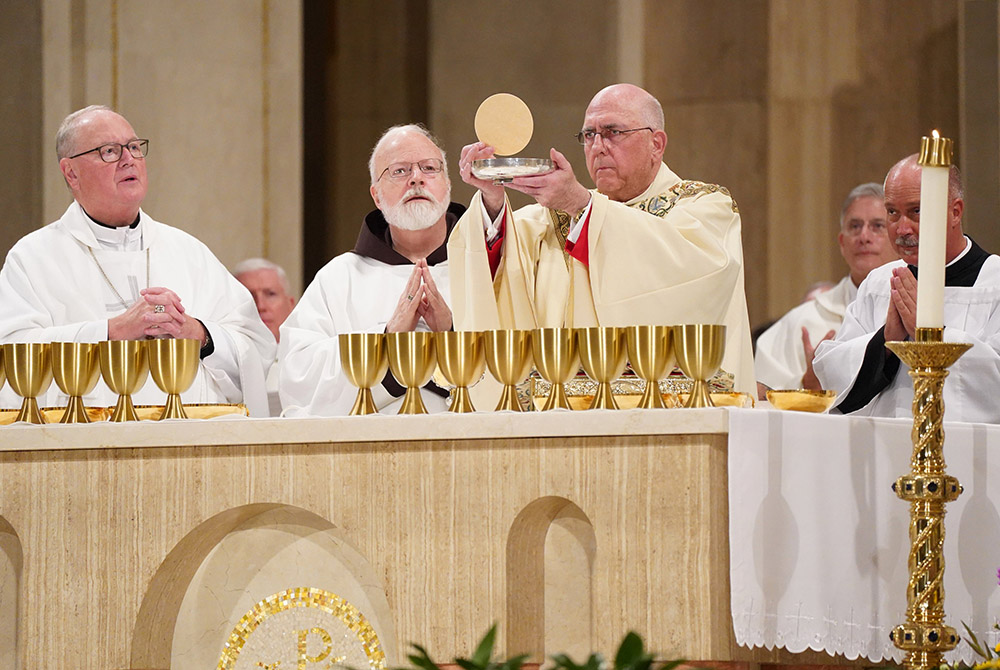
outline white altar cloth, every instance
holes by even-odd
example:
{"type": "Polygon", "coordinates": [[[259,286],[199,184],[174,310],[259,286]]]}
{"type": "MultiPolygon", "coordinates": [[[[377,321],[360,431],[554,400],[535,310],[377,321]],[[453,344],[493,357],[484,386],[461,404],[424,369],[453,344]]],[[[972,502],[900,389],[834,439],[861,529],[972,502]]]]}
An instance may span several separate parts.
{"type": "MultiPolygon", "coordinates": [[[[857,658],[902,660],[903,655],[888,638],[892,628],[905,620],[906,601],[909,506],[889,488],[898,476],[909,472],[911,420],[821,415],[758,409],[730,411],[729,461],[731,606],[736,639],[743,646],[783,647],[794,653],[809,649],[857,658]]],[[[945,572],[946,621],[964,637],[963,620],[983,642],[995,646],[1000,637],[991,627],[1000,615],[1000,589],[996,583],[1000,557],[1000,425],[945,423],[945,455],[948,473],[958,478],[965,492],[946,507],[945,572]]],[[[974,652],[962,641],[946,660],[974,662],[974,652]]]]}

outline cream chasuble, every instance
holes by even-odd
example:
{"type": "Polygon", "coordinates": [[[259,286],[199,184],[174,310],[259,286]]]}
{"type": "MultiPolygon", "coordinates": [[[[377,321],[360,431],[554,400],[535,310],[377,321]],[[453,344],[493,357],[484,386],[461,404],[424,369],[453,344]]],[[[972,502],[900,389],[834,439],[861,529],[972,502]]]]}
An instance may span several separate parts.
{"type": "Polygon", "coordinates": [[[512,212],[509,201],[504,201],[505,229],[503,257],[495,280],[491,277],[484,234],[481,196],[478,192],[449,239],[452,306],[457,331],[502,328],[617,326],[648,324],[718,323],[727,325],[727,339],[723,370],[735,374],[735,390],[756,393],[744,287],[740,218],[736,205],[724,187],[681,179],[662,163],[658,175],[644,193],[627,203],[615,202],[594,190],[588,230],[589,268],[566,254],[558,220],[567,216],[534,204],[512,212]]]}

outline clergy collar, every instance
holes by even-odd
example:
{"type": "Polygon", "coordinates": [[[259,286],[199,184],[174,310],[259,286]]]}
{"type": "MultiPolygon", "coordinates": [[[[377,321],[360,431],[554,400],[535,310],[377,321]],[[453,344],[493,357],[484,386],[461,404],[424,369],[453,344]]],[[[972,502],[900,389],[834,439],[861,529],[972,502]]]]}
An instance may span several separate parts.
{"type": "MultiPolygon", "coordinates": [[[[983,265],[990,255],[980,247],[970,238],[966,236],[968,242],[964,251],[945,267],[945,286],[969,287],[974,286],[983,265]]],[[[911,265],[907,265],[914,277],[918,277],[918,267],[911,265]]]]}
{"type": "MultiPolygon", "coordinates": [[[[392,247],[391,232],[389,225],[380,210],[375,209],[366,216],[353,250],[356,254],[376,260],[389,265],[413,265],[412,261],[400,254],[392,247]]],[[[446,213],[446,223],[447,229],[445,241],[427,257],[427,263],[431,266],[438,264],[447,260],[447,240],[458,220],[465,211],[465,207],[459,203],[451,202],[446,213]]]]}
{"type": "Polygon", "coordinates": [[[143,228],[140,224],[141,214],[137,216],[135,221],[131,225],[115,227],[99,222],[87,213],[81,206],[81,210],[86,214],[84,219],[97,241],[102,248],[120,251],[137,251],[143,249],[143,228]]]}

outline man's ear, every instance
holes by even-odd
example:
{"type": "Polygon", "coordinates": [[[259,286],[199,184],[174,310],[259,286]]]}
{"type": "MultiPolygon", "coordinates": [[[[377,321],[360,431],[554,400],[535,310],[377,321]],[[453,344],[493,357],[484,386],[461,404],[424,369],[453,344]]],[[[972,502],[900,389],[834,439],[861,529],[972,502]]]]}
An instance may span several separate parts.
{"type": "Polygon", "coordinates": [[[370,188],[370,193],[375,204],[376,208],[381,209],[380,202],[380,198],[376,186],[372,185],[370,188]]]}
{"type": "Polygon", "coordinates": [[[668,142],[668,137],[665,131],[659,130],[654,130],[652,139],[654,150],[661,156],[661,161],[668,142]]]}
{"type": "Polygon", "coordinates": [[[74,190],[78,187],[79,178],[73,166],[72,160],[68,158],[62,158],[59,162],[60,169],[68,186],[74,190]]]}
{"type": "Polygon", "coordinates": [[[949,227],[955,226],[961,222],[964,209],[964,200],[960,198],[957,198],[951,201],[949,215],[950,213],[949,227]]]}

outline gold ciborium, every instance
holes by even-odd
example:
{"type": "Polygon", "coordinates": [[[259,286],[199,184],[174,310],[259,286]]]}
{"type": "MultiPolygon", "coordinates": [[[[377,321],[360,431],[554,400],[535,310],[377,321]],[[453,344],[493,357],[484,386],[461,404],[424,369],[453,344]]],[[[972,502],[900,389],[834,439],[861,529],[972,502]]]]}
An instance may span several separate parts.
{"type": "Polygon", "coordinates": [[[47,391],[52,379],[50,356],[51,348],[49,343],[8,343],[3,345],[6,374],[10,385],[16,394],[22,397],[23,401],[15,422],[20,421],[36,424],[48,423],[38,407],[37,397],[47,391]]]}
{"type": "Polygon", "coordinates": [[[158,420],[177,418],[188,418],[179,395],[189,388],[196,378],[199,369],[201,341],[194,339],[155,339],[147,341],[149,370],[156,384],[167,396],[166,404],[158,420]]]}
{"type": "Polygon", "coordinates": [[[577,329],[577,339],[581,363],[588,376],[599,384],[589,409],[618,409],[610,383],[619,377],[624,371],[626,359],[626,338],[623,329],[612,327],[594,327],[577,329]]]}
{"type": "Polygon", "coordinates": [[[374,401],[371,389],[375,384],[382,380],[388,368],[388,362],[384,333],[341,333],[338,337],[341,364],[345,375],[351,384],[359,388],[355,402],[350,412],[350,416],[377,414],[377,408],[374,401]]]}
{"type": "Polygon", "coordinates": [[[55,342],[51,345],[51,364],[53,377],[57,385],[70,398],[60,423],[89,423],[90,419],[87,414],[82,397],[93,390],[99,378],[98,347],[97,343],[55,342]]]}
{"type": "Polygon", "coordinates": [[[535,367],[542,378],[552,384],[542,411],[558,408],[571,409],[570,403],[566,393],[565,384],[577,374],[580,366],[580,361],[575,332],[572,328],[542,328],[532,331],[532,349],[535,367]]]}
{"type": "Polygon", "coordinates": [[[117,340],[100,342],[98,346],[99,365],[104,382],[111,390],[119,395],[117,403],[108,421],[115,422],[139,421],[130,396],[143,386],[148,376],[149,368],[146,341],[117,340]]]}
{"type": "Polygon", "coordinates": [[[714,407],[708,388],[708,380],[713,377],[720,368],[725,349],[726,326],[722,325],[690,324],[673,327],[673,349],[679,368],[694,382],[684,408],[714,407]]]}
{"type": "Polygon", "coordinates": [[[435,347],[438,368],[449,383],[455,387],[451,397],[450,412],[459,413],[475,412],[468,387],[480,378],[486,365],[483,347],[483,334],[479,332],[460,331],[458,332],[435,332],[435,347]]]}
{"type": "Polygon", "coordinates": [[[665,377],[672,365],[674,358],[672,347],[672,328],[668,326],[639,325],[626,328],[626,334],[628,357],[633,369],[639,377],[646,381],[646,387],[637,405],[640,408],[665,408],[666,404],[660,391],[659,381],[665,377]]]}
{"type": "Polygon", "coordinates": [[[491,330],[484,333],[484,342],[486,363],[491,373],[504,387],[495,411],[509,410],[514,411],[523,411],[517,396],[516,385],[526,378],[532,366],[532,332],[527,330],[491,330]]]}
{"type": "Polygon", "coordinates": [[[420,393],[420,388],[428,382],[434,371],[436,359],[433,334],[429,332],[400,332],[386,334],[386,338],[389,368],[397,381],[407,389],[398,414],[426,414],[427,410],[420,393]]]}

